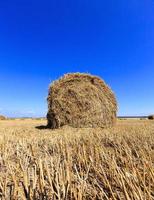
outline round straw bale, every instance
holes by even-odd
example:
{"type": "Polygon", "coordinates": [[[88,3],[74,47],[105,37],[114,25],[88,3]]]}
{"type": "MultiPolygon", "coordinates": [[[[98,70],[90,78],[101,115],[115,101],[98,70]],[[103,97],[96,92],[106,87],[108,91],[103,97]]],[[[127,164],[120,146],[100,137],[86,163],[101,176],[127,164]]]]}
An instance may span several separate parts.
{"type": "Polygon", "coordinates": [[[149,115],[148,118],[150,120],[154,120],[154,115],[149,115]]]}
{"type": "Polygon", "coordinates": [[[5,120],[7,118],[5,116],[1,115],[0,116],[0,120],[5,120]]]}
{"type": "Polygon", "coordinates": [[[116,121],[117,104],[116,99],[113,93],[109,87],[105,83],[105,82],[98,77],[87,74],[75,73],[67,74],[58,80],[53,82],[50,86],[49,90],[48,99],[48,112],[47,117],[48,123],[48,127],[53,129],[63,127],[61,126],[67,125],[78,128],[99,127],[110,127],[114,125],[116,121]]]}

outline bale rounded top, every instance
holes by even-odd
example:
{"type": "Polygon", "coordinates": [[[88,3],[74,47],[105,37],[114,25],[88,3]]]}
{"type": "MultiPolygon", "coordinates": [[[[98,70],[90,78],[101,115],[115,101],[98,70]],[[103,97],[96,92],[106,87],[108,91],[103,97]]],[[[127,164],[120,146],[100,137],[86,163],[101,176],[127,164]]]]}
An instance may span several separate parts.
{"type": "Polygon", "coordinates": [[[75,73],[70,73],[72,74],[67,74],[58,80],[53,82],[50,86],[49,90],[48,101],[48,112],[47,116],[48,122],[48,126],[52,128],[58,128],[65,125],[69,125],[75,127],[108,127],[114,124],[116,119],[117,105],[116,99],[112,91],[105,83],[101,78],[89,74],[75,73]]]}

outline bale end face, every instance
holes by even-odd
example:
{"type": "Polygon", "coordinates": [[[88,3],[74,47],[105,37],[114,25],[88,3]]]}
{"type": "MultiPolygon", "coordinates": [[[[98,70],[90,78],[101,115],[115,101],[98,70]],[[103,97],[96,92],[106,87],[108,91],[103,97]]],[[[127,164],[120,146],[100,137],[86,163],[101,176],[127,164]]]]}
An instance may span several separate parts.
{"type": "Polygon", "coordinates": [[[48,102],[48,115],[47,113],[48,127],[51,128],[59,128],[63,126],[68,125],[76,128],[93,127],[110,127],[114,125],[116,121],[117,103],[114,95],[110,88],[105,84],[105,82],[98,77],[87,74],[73,73],[75,74],[67,74],[63,77],[52,84],[49,89],[48,102]]]}

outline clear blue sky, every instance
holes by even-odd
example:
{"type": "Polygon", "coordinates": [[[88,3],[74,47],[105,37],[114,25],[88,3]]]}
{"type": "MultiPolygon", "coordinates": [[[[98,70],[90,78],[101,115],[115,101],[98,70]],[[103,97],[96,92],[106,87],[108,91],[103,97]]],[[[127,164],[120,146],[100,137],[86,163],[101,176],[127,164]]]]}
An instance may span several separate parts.
{"type": "Polygon", "coordinates": [[[42,116],[46,114],[47,108],[46,99],[48,90],[48,86],[51,81],[68,72],[89,72],[101,76],[110,86],[116,94],[119,106],[119,115],[138,115],[154,113],[154,0],[110,0],[106,1],[102,0],[46,0],[42,1],[38,0],[1,0],[0,5],[0,113],[10,116],[42,116]]]}

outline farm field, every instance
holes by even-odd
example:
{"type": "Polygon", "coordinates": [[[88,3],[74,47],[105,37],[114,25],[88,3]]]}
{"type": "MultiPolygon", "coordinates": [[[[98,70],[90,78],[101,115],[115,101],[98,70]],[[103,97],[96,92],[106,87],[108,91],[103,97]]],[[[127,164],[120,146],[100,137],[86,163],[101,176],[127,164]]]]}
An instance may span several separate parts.
{"type": "Polygon", "coordinates": [[[102,199],[109,200],[124,199],[128,200],[132,199],[137,200],[154,199],[154,121],[137,119],[133,120],[118,120],[116,127],[107,129],[77,128],[65,127],[55,130],[45,129],[46,120],[35,120],[27,119],[25,120],[8,120],[0,121],[0,199],[31,199],[72,199],[76,200],[87,199],[102,199]]]}

